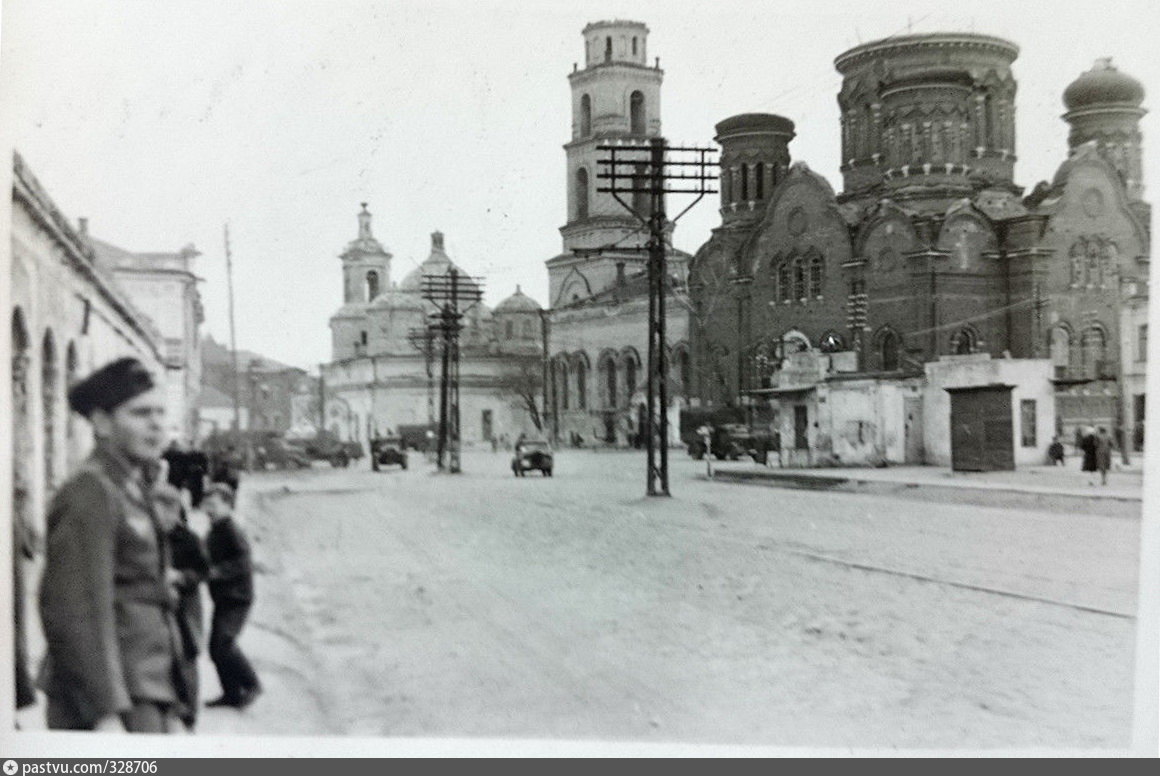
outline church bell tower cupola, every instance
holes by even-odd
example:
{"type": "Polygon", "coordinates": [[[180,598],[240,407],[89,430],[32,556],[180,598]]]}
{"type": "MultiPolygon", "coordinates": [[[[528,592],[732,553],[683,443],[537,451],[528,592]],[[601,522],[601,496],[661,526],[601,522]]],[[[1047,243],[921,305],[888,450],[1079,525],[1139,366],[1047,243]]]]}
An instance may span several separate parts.
{"type": "Polygon", "coordinates": [[[567,223],[562,229],[565,249],[594,247],[612,242],[637,226],[635,219],[620,206],[609,193],[599,193],[598,145],[620,141],[641,142],[661,134],[660,95],[663,76],[658,60],[648,61],[648,27],[642,22],[613,20],[590,23],[582,31],[585,48],[583,69],[578,65],[569,76],[572,98],[572,137],[565,147],[567,159],[567,223]]]}
{"type": "Polygon", "coordinates": [[[1102,156],[1117,169],[1124,182],[1128,197],[1133,200],[1142,200],[1144,192],[1142,165],[1142,137],[1138,123],[1147,111],[1141,106],[1146,93],[1138,80],[1116,69],[1110,58],[1103,58],[1096,61],[1092,68],[1079,76],[1064,92],[1063,101],[1068,110],[1062,118],[1070,124],[1069,151],[1073,154],[1082,144],[1095,140],[1102,156]]]}
{"type": "Polygon", "coordinates": [[[390,287],[389,273],[392,255],[386,251],[379,241],[374,238],[372,231],[372,215],[367,208],[367,203],[361,203],[362,210],[357,214],[358,226],[358,237],[350,242],[340,256],[343,263],[344,287],[344,304],[361,303],[369,303],[390,287]]]}

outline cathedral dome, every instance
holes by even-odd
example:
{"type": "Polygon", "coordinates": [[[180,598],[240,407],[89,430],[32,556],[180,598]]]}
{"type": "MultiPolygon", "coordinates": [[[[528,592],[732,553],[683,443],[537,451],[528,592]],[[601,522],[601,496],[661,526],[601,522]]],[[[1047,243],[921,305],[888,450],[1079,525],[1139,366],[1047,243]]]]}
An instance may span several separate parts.
{"type": "MultiPolygon", "coordinates": [[[[447,274],[454,268],[459,274],[466,276],[462,269],[453,263],[444,250],[442,233],[437,231],[431,234],[432,242],[431,252],[424,262],[407,274],[399,284],[398,290],[406,292],[420,292],[422,288],[422,280],[424,275],[447,274]]],[[[470,285],[475,285],[473,280],[470,285]]]]}
{"type": "Polygon", "coordinates": [[[417,294],[396,289],[390,289],[380,294],[371,305],[371,311],[388,310],[424,310],[423,299],[417,294]]]}
{"type": "Polygon", "coordinates": [[[1082,74],[1065,89],[1062,100],[1069,111],[1097,105],[1122,104],[1141,105],[1145,95],[1143,86],[1134,78],[1116,69],[1112,64],[1110,58],[1101,58],[1096,61],[1092,68],[1082,74]]]}
{"type": "Polygon", "coordinates": [[[522,292],[521,288],[517,284],[517,288],[515,293],[502,301],[496,306],[495,311],[498,314],[526,312],[534,312],[538,313],[541,309],[540,305],[533,299],[522,292]]]}

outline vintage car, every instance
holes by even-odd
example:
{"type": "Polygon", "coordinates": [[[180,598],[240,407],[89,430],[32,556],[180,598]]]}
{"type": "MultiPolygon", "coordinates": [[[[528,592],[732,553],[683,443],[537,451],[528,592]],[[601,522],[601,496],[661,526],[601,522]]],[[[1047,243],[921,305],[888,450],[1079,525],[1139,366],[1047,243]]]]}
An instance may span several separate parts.
{"type": "Polygon", "coordinates": [[[552,451],[548,442],[543,440],[526,440],[518,447],[511,464],[512,472],[518,477],[525,476],[525,472],[531,470],[539,470],[543,476],[552,477],[554,460],[552,451]]]}
{"type": "Polygon", "coordinates": [[[276,469],[302,469],[311,467],[311,460],[298,448],[286,442],[281,436],[272,435],[255,443],[253,447],[253,464],[256,469],[263,470],[272,467],[276,469]]]}
{"type": "Polygon", "coordinates": [[[286,443],[295,447],[310,460],[326,460],[335,468],[348,467],[352,460],[360,459],[363,454],[361,445],[356,441],[343,441],[336,435],[328,431],[322,431],[313,436],[286,436],[286,443]]]}
{"type": "Polygon", "coordinates": [[[371,455],[372,469],[376,471],[385,466],[398,465],[405,470],[408,466],[408,456],[403,444],[403,440],[397,436],[375,438],[371,444],[371,455]]]}

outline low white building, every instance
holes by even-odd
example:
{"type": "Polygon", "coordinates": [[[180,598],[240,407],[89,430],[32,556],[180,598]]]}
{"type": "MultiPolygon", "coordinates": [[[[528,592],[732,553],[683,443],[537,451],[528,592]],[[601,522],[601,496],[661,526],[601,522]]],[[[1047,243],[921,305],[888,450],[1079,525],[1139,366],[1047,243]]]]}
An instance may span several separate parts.
{"type": "Polygon", "coordinates": [[[954,466],[968,471],[1043,464],[1054,433],[1056,410],[1051,361],[1044,359],[993,359],[987,354],[947,356],[925,364],[923,373],[855,373],[855,354],[850,351],[828,354],[810,350],[786,356],[770,387],[750,392],[761,402],[765,402],[780,444],[779,463],[785,467],[908,465],[954,466]]]}

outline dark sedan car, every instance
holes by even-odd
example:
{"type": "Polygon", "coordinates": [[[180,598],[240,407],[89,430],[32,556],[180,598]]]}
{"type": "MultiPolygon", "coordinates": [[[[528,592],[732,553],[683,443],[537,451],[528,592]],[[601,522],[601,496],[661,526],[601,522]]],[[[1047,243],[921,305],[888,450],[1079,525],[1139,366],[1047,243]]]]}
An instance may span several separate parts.
{"type": "Polygon", "coordinates": [[[404,448],[401,438],[397,437],[376,438],[372,443],[372,469],[378,471],[382,466],[399,465],[403,470],[407,469],[407,453],[404,448]]]}
{"type": "Polygon", "coordinates": [[[526,471],[533,470],[539,470],[543,476],[552,476],[554,460],[550,445],[545,440],[529,440],[522,443],[512,461],[512,471],[517,477],[524,476],[526,471]]]}

